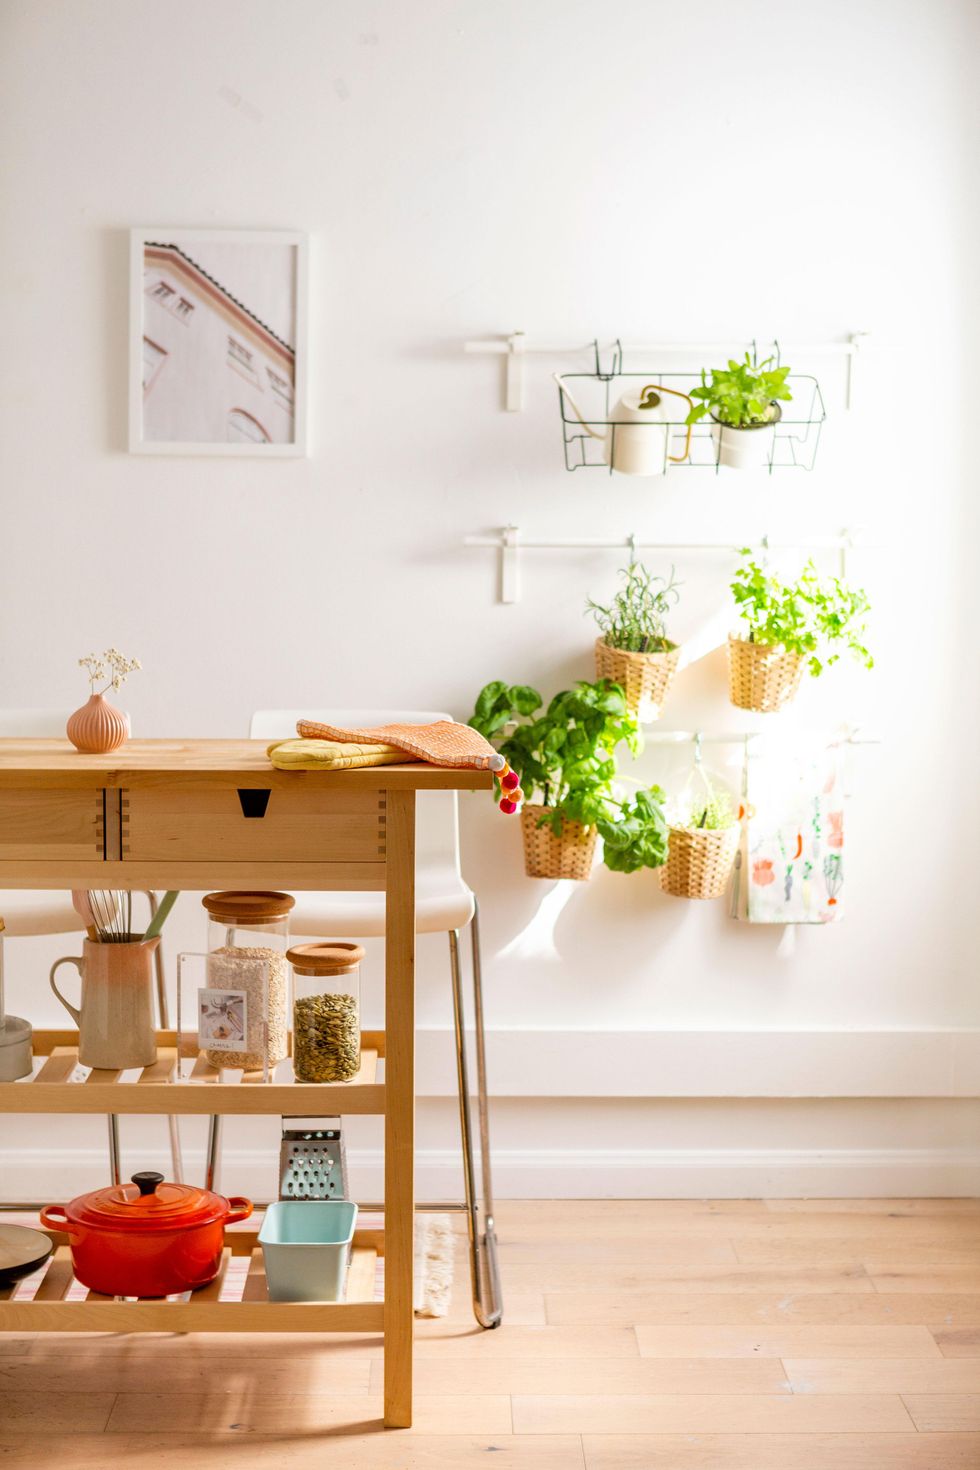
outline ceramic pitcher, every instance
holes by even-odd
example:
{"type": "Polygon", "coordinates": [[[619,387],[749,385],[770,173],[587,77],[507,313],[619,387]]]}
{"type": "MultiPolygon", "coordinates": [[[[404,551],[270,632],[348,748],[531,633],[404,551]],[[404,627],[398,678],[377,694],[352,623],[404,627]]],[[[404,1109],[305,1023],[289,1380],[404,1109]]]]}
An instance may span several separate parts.
{"type": "Polygon", "coordinates": [[[100,1069],[119,1070],[148,1066],[157,1059],[153,1011],[153,955],[160,941],[158,937],[145,942],[131,935],[130,942],[104,943],[85,940],[82,957],[65,957],[55,962],[50,973],[51,987],[79,1027],[79,1060],[83,1065],[100,1069]],[[65,963],[76,966],[82,979],[81,1003],[79,1008],[74,1007],[57,988],[54,974],[65,963]]]}

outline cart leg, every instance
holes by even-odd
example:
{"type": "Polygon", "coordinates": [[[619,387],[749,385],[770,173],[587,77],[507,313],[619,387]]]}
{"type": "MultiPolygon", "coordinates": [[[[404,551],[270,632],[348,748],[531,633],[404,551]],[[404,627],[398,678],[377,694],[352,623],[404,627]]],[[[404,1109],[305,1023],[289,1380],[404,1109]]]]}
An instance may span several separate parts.
{"type": "Polygon", "coordinates": [[[410,1427],[412,1419],[413,1257],[414,1199],[415,855],[415,792],[388,790],[387,795],[386,952],[385,1012],[386,1053],[385,1068],[385,1190],[384,1411],[386,1427],[410,1427]]]}

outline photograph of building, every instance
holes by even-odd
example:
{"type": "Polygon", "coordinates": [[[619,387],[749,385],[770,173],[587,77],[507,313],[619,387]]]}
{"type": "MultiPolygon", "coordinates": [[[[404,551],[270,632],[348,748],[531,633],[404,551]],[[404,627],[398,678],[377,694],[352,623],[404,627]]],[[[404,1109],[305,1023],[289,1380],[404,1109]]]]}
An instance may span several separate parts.
{"type": "Polygon", "coordinates": [[[147,443],[272,445],[295,442],[296,325],[296,246],[289,244],[248,242],[217,236],[190,240],[178,235],[144,244],[142,300],[142,442],[147,443]]]}

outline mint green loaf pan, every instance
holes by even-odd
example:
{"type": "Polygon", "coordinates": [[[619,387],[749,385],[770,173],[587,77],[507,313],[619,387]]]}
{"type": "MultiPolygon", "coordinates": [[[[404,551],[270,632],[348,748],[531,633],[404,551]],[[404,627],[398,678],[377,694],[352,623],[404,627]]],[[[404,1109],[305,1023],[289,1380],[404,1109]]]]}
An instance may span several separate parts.
{"type": "Polygon", "coordinates": [[[286,1200],[272,1203],[267,1210],[258,1238],[263,1250],[269,1298],[274,1301],[335,1302],[344,1300],[351,1246],[358,1212],[354,1202],[339,1200],[286,1200]]]}

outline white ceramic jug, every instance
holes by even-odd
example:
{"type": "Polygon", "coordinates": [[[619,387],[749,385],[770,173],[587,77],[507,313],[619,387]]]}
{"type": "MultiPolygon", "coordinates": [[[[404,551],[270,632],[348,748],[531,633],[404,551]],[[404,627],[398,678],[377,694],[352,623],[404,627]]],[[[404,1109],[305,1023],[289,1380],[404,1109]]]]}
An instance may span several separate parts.
{"type": "Polygon", "coordinates": [[[654,383],[624,393],[612,411],[609,420],[601,425],[603,432],[597,430],[598,421],[586,419],[572,397],[561,375],[555,374],[555,378],[582,426],[590,436],[603,442],[603,457],[612,469],[625,474],[649,477],[665,475],[669,463],[679,463],[686,459],[690,450],[691,428],[687,425],[684,454],[677,456],[670,455],[671,414],[663,395],[681,398],[692,408],[692,400],[682,392],[654,383]]]}

